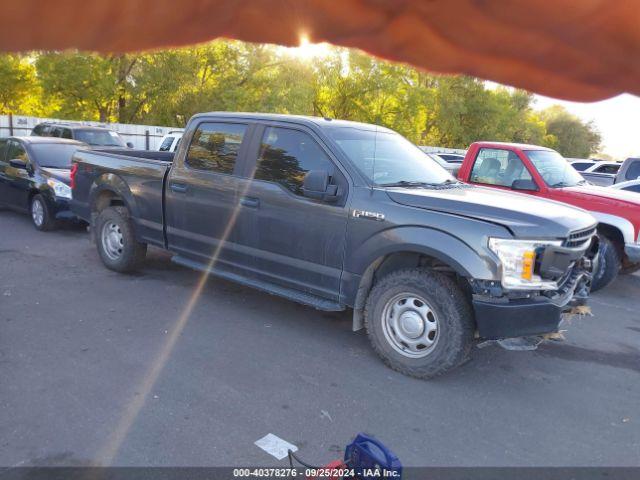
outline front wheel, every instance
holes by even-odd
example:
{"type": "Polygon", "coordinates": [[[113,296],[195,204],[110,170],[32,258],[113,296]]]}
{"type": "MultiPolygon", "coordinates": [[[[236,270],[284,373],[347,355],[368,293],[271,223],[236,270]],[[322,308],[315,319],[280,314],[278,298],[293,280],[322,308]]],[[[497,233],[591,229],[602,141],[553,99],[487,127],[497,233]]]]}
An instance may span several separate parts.
{"type": "Polygon", "coordinates": [[[365,322],[368,336],[374,349],[388,366],[404,374],[419,378],[432,378],[464,363],[470,356],[475,328],[471,307],[460,287],[448,277],[432,270],[415,268],[400,270],[386,276],[377,283],[369,294],[365,311],[365,322]]]}
{"type": "Polygon", "coordinates": [[[599,239],[600,241],[598,255],[593,276],[591,291],[597,291],[602,289],[609,285],[617,276],[621,267],[621,262],[617,247],[613,241],[602,235],[599,239]]]}
{"type": "Polygon", "coordinates": [[[97,249],[103,262],[107,268],[122,273],[134,271],[145,258],[147,245],[136,240],[132,222],[128,210],[124,207],[108,207],[100,212],[95,221],[93,229],[95,233],[97,249]]]}
{"type": "Polygon", "coordinates": [[[44,198],[41,194],[35,194],[31,200],[30,207],[30,213],[33,225],[37,230],[44,231],[49,231],[54,229],[57,227],[57,223],[49,207],[44,198]]]}

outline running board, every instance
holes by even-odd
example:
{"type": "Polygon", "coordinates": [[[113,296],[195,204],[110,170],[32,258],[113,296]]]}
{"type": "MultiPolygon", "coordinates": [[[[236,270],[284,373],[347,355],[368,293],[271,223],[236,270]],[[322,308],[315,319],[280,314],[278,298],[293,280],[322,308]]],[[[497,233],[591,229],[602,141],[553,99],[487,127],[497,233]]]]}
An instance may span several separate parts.
{"type": "Polygon", "coordinates": [[[343,311],[346,309],[344,305],[310,294],[291,289],[274,284],[244,277],[240,275],[217,268],[208,269],[203,265],[197,262],[179,255],[174,255],[171,260],[175,263],[192,269],[197,270],[259,290],[268,293],[289,299],[298,303],[310,306],[323,311],[343,311]]]}

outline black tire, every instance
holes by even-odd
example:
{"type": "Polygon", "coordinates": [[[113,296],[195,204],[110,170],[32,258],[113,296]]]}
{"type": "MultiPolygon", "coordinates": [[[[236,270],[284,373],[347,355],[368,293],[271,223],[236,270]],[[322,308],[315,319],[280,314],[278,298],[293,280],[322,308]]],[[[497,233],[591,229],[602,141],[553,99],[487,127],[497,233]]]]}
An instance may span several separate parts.
{"type": "Polygon", "coordinates": [[[98,251],[105,266],[112,270],[123,273],[135,271],[146,257],[147,244],[136,241],[133,225],[127,207],[107,207],[97,215],[92,227],[98,251]]]}
{"type": "Polygon", "coordinates": [[[37,230],[42,231],[50,231],[55,229],[58,227],[58,223],[54,217],[47,203],[41,194],[37,194],[32,197],[29,206],[29,212],[31,217],[32,223],[37,230]]]}
{"type": "MultiPolygon", "coordinates": [[[[469,359],[474,340],[475,324],[471,307],[464,293],[454,281],[445,275],[428,269],[416,268],[396,271],[386,276],[376,283],[368,297],[365,309],[365,325],[370,342],[377,353],[389,367],[406,375],[423,379],[435,377],[462,364],[469,359]],[[411,316],[413,306],[407,307],[402,302],[402,295],[421,297],[427,304],[427,310],[432,310],[432,317],[436,322],[437,328],[432,346],[423,346],[422,351],[411,351],[408,347],[403,354],[397,349],[406,347],[399,344],[398,335],[386,320],[389,307],[395,312],[395,308],[406,309],[400,314],[393,313],[390,318],[399,315],[398,322],[408,311],[411,316]],[[425,355],[419,357],[408,355],[425,355]]],[[[398,329],[403,328],[397,323],[398,329]]]]}
{"type": "Polygon", "coordinates": [[[599,239],[600,243],[597,262],[592,282],[591,291],[597,291],[602,289],[609,285],[617,276],[621,267],[621,261],[619,252],[615,243],[610,239],[602,234],[599,239]]]}

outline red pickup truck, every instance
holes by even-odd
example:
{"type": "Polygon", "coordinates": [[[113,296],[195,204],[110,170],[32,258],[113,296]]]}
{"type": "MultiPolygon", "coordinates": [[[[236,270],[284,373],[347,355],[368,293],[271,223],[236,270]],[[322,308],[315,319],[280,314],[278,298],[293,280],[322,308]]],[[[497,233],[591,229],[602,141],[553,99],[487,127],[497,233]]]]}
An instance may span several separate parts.
{"type": "Polygon", "coordinates": [[[591,185],[556,151],[541,146],[495,142],[476,142],[469,147],[457,177],[464,182],[501,189],[516,191],[568,204],[588,210],[599,222],[600,252],[593,276],[592,291],[606,287],[619,273],[632,273],[640,268],[640,194],[591,185]]]}

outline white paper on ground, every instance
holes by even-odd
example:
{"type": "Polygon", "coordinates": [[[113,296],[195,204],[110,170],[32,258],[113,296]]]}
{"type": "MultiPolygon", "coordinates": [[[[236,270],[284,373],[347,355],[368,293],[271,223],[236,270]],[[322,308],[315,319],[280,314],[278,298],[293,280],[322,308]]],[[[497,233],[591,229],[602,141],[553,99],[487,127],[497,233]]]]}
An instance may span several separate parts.
{"type": "Polygon", "coordinates": [[[270,433],[253,443],[254,444],[279,460],[281,460],[287,457],[289,449],[295,452],[299,449],[296,446],[284,440],[273,434],[270,433]]]}

